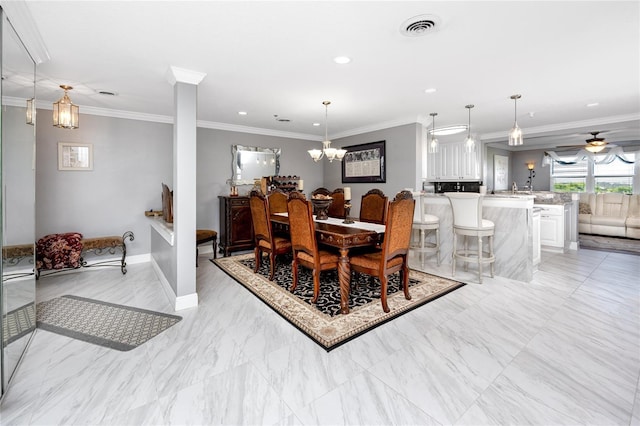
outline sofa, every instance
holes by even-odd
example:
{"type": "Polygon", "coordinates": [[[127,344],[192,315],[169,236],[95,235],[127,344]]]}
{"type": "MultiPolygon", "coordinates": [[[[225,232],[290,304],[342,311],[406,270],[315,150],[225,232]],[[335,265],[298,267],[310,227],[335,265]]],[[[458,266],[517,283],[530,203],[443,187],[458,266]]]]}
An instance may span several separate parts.
{"type": "Polygon", "coordinates": [[[597,194],[589,193],[581,193],[579,202],[578,229],[579,233],[640,239],[640,195],[634,195],[611,193],[601,193],[597,194]]]}

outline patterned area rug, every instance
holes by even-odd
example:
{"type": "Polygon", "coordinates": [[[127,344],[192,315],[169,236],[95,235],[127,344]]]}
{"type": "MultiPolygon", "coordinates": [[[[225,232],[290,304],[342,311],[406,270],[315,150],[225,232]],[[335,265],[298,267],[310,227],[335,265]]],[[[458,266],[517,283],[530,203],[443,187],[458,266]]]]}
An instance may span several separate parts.
{"type": "Polygon", "coordinates": [[[3,347],[21,338],[35,329],[35,303],[29,303],[8,313],[7,313],[2,323],[3,329],[3,335],[4,345],[3,347]]]}
{"type": "Polygon", "coordinates": [[[261,299],[265,303],[321,346],[328,351],[382,324],[448,293],[465,284],[414,270],[410,270],[410,293],[413,300],[406,300],[402,291],[398,274],[391,275],[388,286],[388,297],[389,313],[384,313],[380,301],[380,285],[377,279],[371,280],[369,276],[352,273],[350,300],[350,312],[347,316],[340,313],[340,298],[337,271],[328,271],[321,273],[321,287],[319,300],[314,306],[310,303],[313,293],[313,279],[310,271],[305,268],[299,267],[299,282],[294,294],[289,291],[291,284],[291,256],[279,256],[274,282],[268,280],[269,271],[268,258],[265,257],[257,274],[253,274],[254,262],[254,254],[247,254],[211,260],[215,264],[261,299]]]}
{"type": "Polygon", "coordinates": [[[69,337],[118,350],[125,351],[131,350],[152,338],[178,322],[183,318],[178,316],[68,295],[38,303],[36,307],[36,313],[37,327],[49,331],[69,337]]]}

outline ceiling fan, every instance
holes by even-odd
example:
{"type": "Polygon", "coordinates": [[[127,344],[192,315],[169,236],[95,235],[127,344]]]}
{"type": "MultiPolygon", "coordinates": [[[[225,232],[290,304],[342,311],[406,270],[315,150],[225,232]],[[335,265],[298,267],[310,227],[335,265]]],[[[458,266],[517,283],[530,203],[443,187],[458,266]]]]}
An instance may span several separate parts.
{"type": "MultiPolygon", "coordinates": [[[[598,153],[605,149],[605,148],[609,143],[602,137],[598,137],[598,134],[602,132],[599,131],[589,132],[593,137],[586,139],[586,145],[562,146],[558,148],[581,148],[585,149],[590,152],[594,153],[598,153]]],[[[616,146],[614,145],[610,144],[611,146],[616,146]]]]}

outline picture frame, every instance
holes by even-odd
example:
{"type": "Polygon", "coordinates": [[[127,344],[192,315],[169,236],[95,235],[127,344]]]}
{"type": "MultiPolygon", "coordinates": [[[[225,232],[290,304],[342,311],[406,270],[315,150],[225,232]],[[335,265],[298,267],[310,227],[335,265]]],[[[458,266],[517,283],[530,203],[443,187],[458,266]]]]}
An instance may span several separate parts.
{"type": "Polygon", "coordinates": [[[493,175],[494,181],[494,191],[507,190],[508,188],[508,180],[509,158],[510,157],[496,154],[494,157],[494,171],[493,175]]]}
{"type": "Polygon", "coordinates": [[[343,147],[347,152],[342,161],[342,183],[386,183],[386,141],[381,141],[343,147]]]}
{"type": "Polygon", "coordinates": [[[93,171],[93,145],[88,143],[58,142],[58,170],[63,171],[93,171]]]}

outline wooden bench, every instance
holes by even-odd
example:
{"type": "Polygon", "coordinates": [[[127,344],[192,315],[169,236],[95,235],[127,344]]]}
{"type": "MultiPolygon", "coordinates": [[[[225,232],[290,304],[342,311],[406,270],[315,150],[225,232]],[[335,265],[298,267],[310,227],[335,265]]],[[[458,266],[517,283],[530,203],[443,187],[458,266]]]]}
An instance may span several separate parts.
{"type": "Polygon", "coordinates": [[[126,240],[133,241],[135,236],[132,231],[127,231],[121,237],[117,236],[113,236],[89,238],[82,238],[82,256],[80,259],[79,266],[75,268],[69,267],[57,269],[37,269],[36,274],[36,280],[41,276],[50,275],[59,272],[77,269],[84,267],[113,266],[120,267],[122,274],[127,274],[126,263],[126,240]],[[122,254],[121,259],[112,259],[101,261],[89,260],[85,259],[85,255],[99,256],[110,255],[114,255],[119,252],[122,254]]]}

